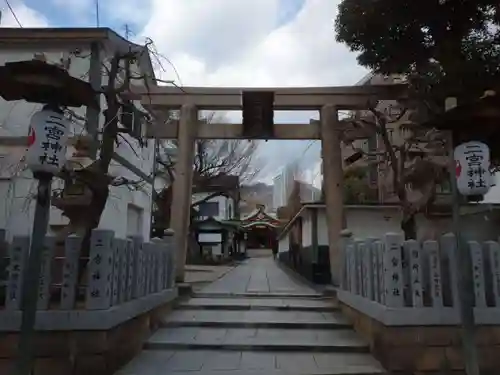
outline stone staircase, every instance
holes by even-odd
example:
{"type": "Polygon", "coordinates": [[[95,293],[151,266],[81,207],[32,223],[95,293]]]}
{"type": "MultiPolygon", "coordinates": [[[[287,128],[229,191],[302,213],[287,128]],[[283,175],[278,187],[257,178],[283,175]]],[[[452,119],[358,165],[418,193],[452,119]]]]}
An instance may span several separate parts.
{"type": "Polygon", "coordinates": [[[233,374],[272,375],[321,375],[373,375],[386,373],[380,364],[370,355],[368,346],[354,331],[338,310],[333,298],[326,298],[321,295],[292,295],[267,293],[262,295],[249,293],[236,295],[219,293],[199,294],[179,303],[164,320],[160,329],[145,343],[143,352],[117,374],[122,375],[174,375],[187,374],[198,375],[233,374]]]}

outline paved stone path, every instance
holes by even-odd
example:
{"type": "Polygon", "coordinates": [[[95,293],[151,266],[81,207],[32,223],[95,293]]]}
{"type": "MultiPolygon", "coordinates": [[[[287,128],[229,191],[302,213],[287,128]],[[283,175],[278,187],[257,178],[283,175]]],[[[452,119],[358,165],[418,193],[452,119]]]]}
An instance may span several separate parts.
{"type": "Polygon", "coordinates": [[[252,258],[263,257],[267,258],[272,257],[272,249],[268,248],[250,248],[246,250],[248,256],[252,258]]]}
{"type": "Polygon", "coordinates": [[[369,355],[367,343],[359,338],[337,309],[334,300],[325,298],[312,289],[291,277],[275,264],[272,258],[254,258],[248,260],[194,295],[190,300],[181,302],[172,313],[165,317],[161,328],[145,343],[143,352],[115,375],[213,375],[217,374],[236,375],[304,375],[308,374],[355,375],[367,375],[384,374],[383,368],[369,355]]]}
{"type": "Polygon", "coordinates": [[[318,297],[318,293],[309,287],[298,281],[293,279],[279,267],[278,267],[271,257],[265,258],[251,258],[242,265],[232,270],[222,278],[209,285],[200,291],[200,295],[209,294],[213,298],[214,294],[227,295],[240,295],[244,296],[253,295],[257,296],[262,295],[267,297],[281,294],[288,297],[318,297]]]}
{"type": "Polygon", "coordinates": [[[193,291],[197,291],[202,288],[206,285],[211,283],[220,278],[235,266],[221,265],[186,265],[185,274],[185,284],[189,284],[193,291]]]}

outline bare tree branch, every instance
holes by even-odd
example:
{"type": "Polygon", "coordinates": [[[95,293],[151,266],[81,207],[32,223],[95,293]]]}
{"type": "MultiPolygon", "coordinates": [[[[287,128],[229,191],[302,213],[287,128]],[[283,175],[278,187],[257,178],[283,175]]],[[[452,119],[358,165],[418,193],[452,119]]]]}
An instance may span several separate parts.
{"type": "Polygon", "coordinates": [[[374,132],[378,139],[376,150],[366,151],[359,147],[355,146],[355,140],[349,137],[345,138],[344,143],[349,144],[353,150],[366,157],[370,157],[376,165],[389,167],[390,173],[390,185],[401,205],[403,213],[402,227],[408,237],[415,237],[414,218],[415,214],[420,212],[434,200],[437,185],[444,181],[447,176],[446,163],[440,163],[438,158],[442,155],[444,150],[442,134],[434,130],[428,131],[417,124],[407,119],[412,112],[406,108],[393,118],[375,107],[370,107],[368,116],[360,119],[346,119],[352,129],[363,130],[374,132]],[[392,131],[396,132],[399,136],[395,142],[389,135],[389,125],[392,131]]]}
{"type": "MultiPolygon", "coordinates": [[[[220,176],[238,176],[240,184],[244,182],[249,182],[258,174],[259,170],[258,161],[255,157],[258,145],[255,141],[239,140],[223,140],[197,139],[195,145],[195,153],[193,167],[193,187],[198,191],[203,191],[204,188],[210,187],[213,181],[220,176]]],[[[172,161],[169,154],[164,151],[158,151],[163,154],[157,156],[158,163],[161,167],[160,174],[166,174],[169,178],[169,182],[158,196],[157,206],[161,212],[156,213],[161,217],[164,225],[169,225],[170,219],[170,211],[172,195],[172,185],[175,180],[175,165],[172,161]]],[[[202,200],[193,204],[192,208],[226,191],[219,189],[202,200]]],[[[214,113],[209,113],[203,121],[208,122],[218,121],[214,113]]]]}

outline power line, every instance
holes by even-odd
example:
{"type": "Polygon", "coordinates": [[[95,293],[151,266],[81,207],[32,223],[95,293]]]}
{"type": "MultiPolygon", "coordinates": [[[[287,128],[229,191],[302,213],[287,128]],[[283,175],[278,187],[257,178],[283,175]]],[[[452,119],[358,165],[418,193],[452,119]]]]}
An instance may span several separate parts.
{"type": "Polygon", "coordinates": [[[300,164],[300,161],[305,155],[308,151],[317,141],[318,140],[310,140],[308,144],[303,151],[300,156],[299,156],[293,160],[292,164],[296,164],[298,168],[298,164],[300,164]]]}
{"type": "Polygon", "coordinates": [[[299,165],[301,159],[304,157],[307,152],[317,141],[318,140],[309,140],[309,142],[300,155],[293,159],[291,162],[285,163],[285,165],[280,168],[276,175],[277,176],[283,174],[285,169],[292,167],[296,170],[299,168],[298,163],[299,165]]]}
{"type": "Polygon", "coordinates": [[[9,9],[15,20],[21,29],[23,26],[15,13],[15,12],[9,1],[10,0],[5,0],[6,3],[9,9]]]}
{"type": "Polygon", "coordinates": [[[312,145],[316,143],[316,140],[310,140],[308,145],[307,146],[304,150],[302,154],[298,159],[297,157],[297,160],[302,158],[306,153],[312,146],[312,145]]]}

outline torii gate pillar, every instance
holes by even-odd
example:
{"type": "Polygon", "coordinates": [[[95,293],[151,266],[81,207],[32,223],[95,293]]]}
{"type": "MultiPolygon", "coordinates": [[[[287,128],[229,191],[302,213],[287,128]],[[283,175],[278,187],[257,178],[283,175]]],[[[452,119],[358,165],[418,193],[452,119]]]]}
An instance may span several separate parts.
{"type": "Polygon", "coordinates": [[[175,174],[173,189],[172,203],[170,216],[172,229],[174,230],[174,242],[176,246],[175,257],[175,265],[176,281],[184,282],[184,269],[189,242],[189,230],[192,194],[193,163],[194,163],[196,132],[198,121],[198,111],[196,106],[190,104],[186,104],[181,107],[179,124],[177,137],[178,145],[178,155],[174,170],[175,174]]]}
{"type": "MultiPolygon", "coordinates": [[[[174,183],[172,208],[171,212],[172,226],[175,231],[177,279],[182,280],[184,276],[184,263],[186,258],[188,242],[191,193],[195,139],[245,139],[249,137],[257,139],[322,139],[322,149],[324,176],[331,273],[333,282],[338,284],[342,262],[342,253],[339,248],[339,241],[344,222],[343,207],[343,178],[338,110],[355,110],[366,109],[368,103],[378,100],[394,100],[406,94],[407,85],[375,85],[336,87],[296,88],[207,88],[200,87],[134,86],[129,96],[132,100],[141,99],[143,105],[153,111],[160,110],[167,111],[181,109],[181,120],[151,128],[150,137],[172,139],[177,137],[179,154],[177,165],[175,169],[176,179],[174,183]],[[273,124],[272,129],[247,129],[245,121],[241,124],[210,124],[197,122],[197,110],[243,110],[242,98],[247,91],[260,92],[259,96],[253,93],[255,108],[255,122],[269,123],[271,113],[269,106],[271,95],[274,96],[272,110],[321,110],[321,122],[313,121],[308,124],[273,124]]],[[[365,134],[359,134],[360,138],[366,138],[365,134]]]]}
{"type": "Polygon", "coordinates": [[[322,156],[323,162],[324,193],[326,206],[327,228],[329,247],[330,270],[333,284],[338,285],[340,278],[342,261],[341,259],[342,253],[339,248],[340,234],[343,228],[343,173],[341,149],[340,126],[337,109],[334,105],[329,104],[322,107],[320,112],[322,156]]]}

